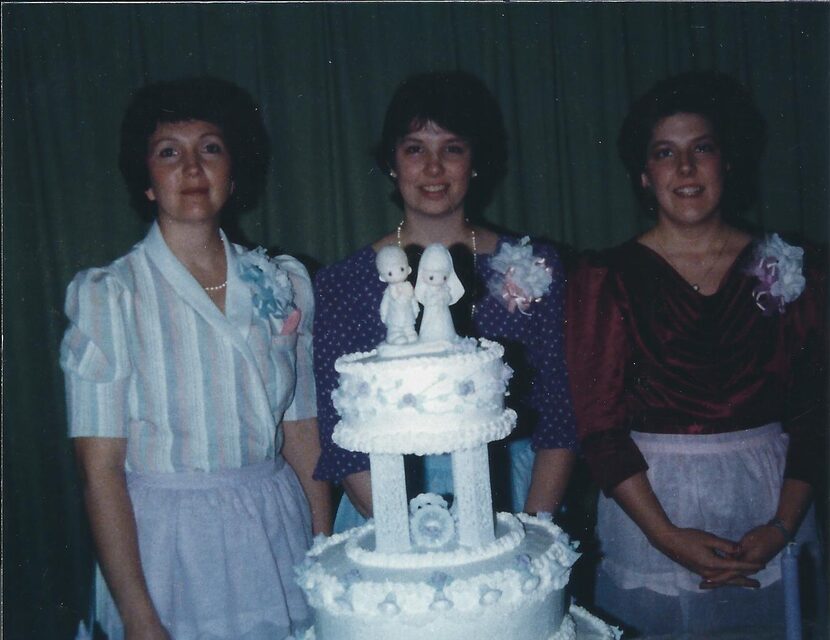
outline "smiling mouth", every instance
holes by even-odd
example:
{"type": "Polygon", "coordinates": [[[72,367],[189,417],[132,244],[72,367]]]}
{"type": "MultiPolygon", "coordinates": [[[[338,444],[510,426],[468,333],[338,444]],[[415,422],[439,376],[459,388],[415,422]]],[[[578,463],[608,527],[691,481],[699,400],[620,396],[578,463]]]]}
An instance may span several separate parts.
{"type": "Polygon", "coordinates": [[[421,187],[422,190],[429,194],[437,194],[446,192],[448,189],[448,185],[426,185],[421,187]]]}
{"type": "Polygon", "coordinates": [[[691,186],[686,186],[677,188],[673,190],[673,193],[680,197],[686,198],[687,197],[694,197],[698,196],[703,193],[705,187],[698,185],[693,185],[691,186]]]}
{"type": "Polygon", "coordinates": [[[186,196],[189,195],[202,195],[208,193],[208,188],[192,188],[186,189],[181,191],[181,194],[186,196]]]}

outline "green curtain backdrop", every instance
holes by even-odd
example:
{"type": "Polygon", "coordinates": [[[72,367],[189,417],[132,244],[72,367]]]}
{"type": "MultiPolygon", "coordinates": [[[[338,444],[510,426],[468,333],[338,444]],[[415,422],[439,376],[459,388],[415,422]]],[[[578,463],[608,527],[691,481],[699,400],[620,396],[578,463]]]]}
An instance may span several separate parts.
{"type": "Polygon", "coordinates": [[[392,228],[401,215],[389,201],[389,185],[374,167],[370,156],[392,88],[409,72],[459,67],[479,75],[499,98],[509,136],[509,174],[485,215],[490,222],[583,248],[616,244],[644,228],[615,151],[616,133],[629,101],[662,76],[688,69],[714,68],[734,74],[750,86],[771,127],[760,204],[747,217],[765,228],[825,239],[828,213],[828,4],[563,4],[442,3],[384,4],[3,4],[3,50],[3,265],[4,269],[3,520],[4,616],[7,638],[66,638],[86,611],[91,555],[66,428],[62,377],[56,360],[65,322],[62,310],[65,287],[78,269],[110,262],[143,236],[146,227],[130,209],[116,165],[119,123],[130,91],[146,82],[205,72],[236,81],[259,99],[275,150],[262,206],[242,218],[241,229],[249,241],[305,257],[312,266],[342,258],[392,228]]]}

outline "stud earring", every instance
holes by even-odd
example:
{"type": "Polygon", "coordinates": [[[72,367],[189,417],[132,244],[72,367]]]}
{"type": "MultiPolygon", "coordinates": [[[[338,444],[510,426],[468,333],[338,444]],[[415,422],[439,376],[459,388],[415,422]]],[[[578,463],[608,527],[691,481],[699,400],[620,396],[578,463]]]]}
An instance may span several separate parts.
{"type": "Polygon", "coordinates": [[[396,179],[397,178],[397,174],[394,170],[390,170],[389,175],[392,179],[396,179]]]}
{"type": "Polygon", "coordinates": [[[471,176],[471,177],[475,178],[479,176],[478,175],[477,171],[473,170],[471,176]]]}

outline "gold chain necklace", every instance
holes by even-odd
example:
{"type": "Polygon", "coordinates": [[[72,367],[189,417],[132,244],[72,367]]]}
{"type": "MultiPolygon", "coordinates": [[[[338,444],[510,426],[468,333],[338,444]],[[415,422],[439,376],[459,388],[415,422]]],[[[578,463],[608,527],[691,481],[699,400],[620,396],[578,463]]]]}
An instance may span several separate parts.
{"type": "MultiPolygon", "coordinates": [[[[720,259],[731,236],[731,229],[727,228],[727,232],[725,236],[720,248],[707,269],[699,279],[697,283],[690,282],[684,278],[689,284],[695,292],[700,292],[700,286],[699,282],[704,282],[720,259]]],[[[682,277],[682,272],[670,257],[668,251],[660,240],[658,235],[655,233],[655,239],[661,250],[662,254],[675,271],[682,277]]],[[[709,247],[711,250],[711,242],[709,247]]]]}
{"type": "MultiPolygon", "coordinates": [[[[470,234],[472,250],[473,266],[473,279],[477,278],[477,242],[475,229],[470,225],[469,220],[465,218],[465,223],[470,226],[470,234]]],[[[402,229],[405,223],[405,219],[402,219],[397,226],[396,233],[397,246],[402,248],[402,238],[401,240],[402,229]]],[[[476,312],[476,306],[474,302],[471,306],[471,318],[475,316],[476,312]]]]}

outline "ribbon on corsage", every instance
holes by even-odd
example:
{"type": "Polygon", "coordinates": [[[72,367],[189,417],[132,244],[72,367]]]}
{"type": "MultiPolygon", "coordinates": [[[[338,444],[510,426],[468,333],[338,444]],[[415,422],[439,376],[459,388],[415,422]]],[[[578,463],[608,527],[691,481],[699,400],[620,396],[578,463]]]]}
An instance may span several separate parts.
{"type": "Polygon", "coordinates": [[[252,299],[254,307],[262,318],[274,318],[278,320],[285,320],[295,309],[293,288],[287,273],[269,258],[264,248],[260,247],[243,255],[239,258],[241,280],[250,284],[252,291],[252,299]]]}
{"type": "Polygon", "coordinates": [[[517,309],[525,315],[529,315],[528,310],[533,302],[537,302],[549,291],[553,279],[551,268],[545,263],[545,259],[535,256],[529,239],[526,235],[517,244],[503,243],[498,253],[494,255],[490,262],[491,266],[496,273],[488,283],[488,290],[512,313],[517,309]]]}
{"type": "Polygon", "coordinates": [[[757,277],[758,283],[752,291],[753,299],[764,315],[769,316],[775,313],[784,314],[786,304],[797,299],[804,290],[806,282],[803,272],[803,248],[791,245],[782,240],[778,234],[774,233],[766,238],[756,246],[751,265],[746,270],[746,274],[757,277]]]}

